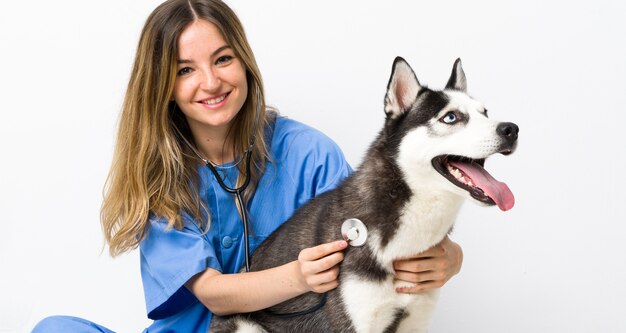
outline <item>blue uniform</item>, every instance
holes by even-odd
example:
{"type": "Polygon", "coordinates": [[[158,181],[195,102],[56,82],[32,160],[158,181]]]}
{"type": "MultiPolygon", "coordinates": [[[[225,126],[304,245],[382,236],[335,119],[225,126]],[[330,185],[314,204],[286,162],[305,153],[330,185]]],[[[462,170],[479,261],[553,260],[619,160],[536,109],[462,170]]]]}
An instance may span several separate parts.
{"type": "MultiPolygon", "coordinates": [[[[180,230],[166,228],[167,223],[162,217],[150,216],[150,231],[140,245],[141,270],[148,316],[156,321],[144,332],[206,332],[213,314],[184,287],[184,283],[207,268],[215,269],[225,274],[238,272],[245,262],[242,221],[237,212],[233,196],[222,189],[208,168],[202,165],[198,170],[199,176],[199,194],[211,213],[210,231],[204,233],[188,214],[183,216],[184,228],[180,230]]],[[[271,158],[253,196],[248,205],[251,225],[250,246],[252,251],[299,207],[312,198],[335,187],[352,171],[341,151],[334,142],[320,132],[298,122],[279,116],[276,121],[269,145],[271,158]]],[[[47,321],[76,322],[76,330],[61,325],[64,332],[111,332],[87,321],[69,317],[52,317],[47,321]]],[[[218,169],[228,186],[233,186],[238,174],[237,169],[228,164],[218,169]]],[[[47,322],[43,320],[33,332],[49,332],[55,330],[37,330],[47,322]]]]}

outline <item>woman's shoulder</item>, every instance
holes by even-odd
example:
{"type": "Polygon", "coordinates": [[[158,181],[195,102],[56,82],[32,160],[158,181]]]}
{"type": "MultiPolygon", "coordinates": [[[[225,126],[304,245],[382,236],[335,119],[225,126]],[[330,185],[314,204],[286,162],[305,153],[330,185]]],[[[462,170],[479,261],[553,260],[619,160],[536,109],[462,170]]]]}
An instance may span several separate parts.
{"type": "Polygon", "coordinates": [[[340,151],[338,145],[328,136],[319,130],[311,126],[287,117],[279,115],[276,119],[272,141],[272,150],[292,150],[295,148],[299,150],[318,150],[322,152],[333,151],[340,151]]]}
{"type": "Polygon", "coordinates": [[[289,182],[291,188],[296,188],[301,192],[297,194],[303,197],[300,204],[334,187],[350,174],[352,170],[339,146],[329,137],[317,129],[298,121],[279,115],[276,119],[271,146],[271,153],[272,169],[285,181],[289,182]]]}

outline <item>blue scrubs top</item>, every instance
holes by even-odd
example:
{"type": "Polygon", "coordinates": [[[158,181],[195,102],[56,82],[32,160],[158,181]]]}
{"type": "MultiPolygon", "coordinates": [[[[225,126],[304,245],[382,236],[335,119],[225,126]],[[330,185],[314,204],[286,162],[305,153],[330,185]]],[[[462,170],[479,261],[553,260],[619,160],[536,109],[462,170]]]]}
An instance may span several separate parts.
{"type": "MultiPolygon", "coordinates": [[[[213,314],[183,286],[190,278],[208,268],[213,268],[225,274],[238,272],[245,262],[242,222],[236,209],[234,197],[223,190],[207,167],[201,165],[198,169],[199,175],[199,191],[201,198],[211,212],[210,230],[205,234],[190,216],[183,216],[184,226],[183,230],[166,229],[167,221],[155,216],[150,217],[150,231],[140,245],[141,270],[148,315],[154,322],[145,332],[207,332],[213,314]]],[[[319,131],[293,120],[278,116],[269,146],[272,162],[267,163],[265,171],[259,183],[254,196],[249,203],[250,223],[253,232],[250,236],[251,252],[271,233],[292,215],[293,211],[312,198],[337,186],[352,170],[338,146],[330,139],[319,131]]],[[[219,169],[228,186],[233,186],[237,176],[237,168],[219,169]]]]}

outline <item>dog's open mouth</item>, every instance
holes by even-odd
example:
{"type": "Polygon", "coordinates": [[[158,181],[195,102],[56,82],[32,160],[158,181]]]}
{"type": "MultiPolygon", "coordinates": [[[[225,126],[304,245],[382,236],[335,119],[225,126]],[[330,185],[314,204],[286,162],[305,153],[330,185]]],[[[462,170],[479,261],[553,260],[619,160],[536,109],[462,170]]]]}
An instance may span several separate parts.
{"type": "Polygon", "coordinates": [[[484,168],[485,159],[473,159],[465,157],[452,155],[442,155],[434,158],[432,162],[435,169],[448,180],[455,185],[469,192],[472,197],[479,201],[489,205],[498,205],[499,208],[504,211],[511,209],[514,204],[514,196],[506,184],[497,180],[488,173],[484,168]]]}

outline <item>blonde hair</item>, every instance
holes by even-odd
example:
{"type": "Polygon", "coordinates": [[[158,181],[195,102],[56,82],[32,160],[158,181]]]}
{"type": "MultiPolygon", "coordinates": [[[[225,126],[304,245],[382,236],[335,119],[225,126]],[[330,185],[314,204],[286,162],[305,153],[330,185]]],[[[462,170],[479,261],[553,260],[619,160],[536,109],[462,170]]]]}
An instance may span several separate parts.
{"type": "MultiPolygon", "coordinates": [[[[192,142],[193,138],[183,114],[172,99],[176,76],[177,41],[180,35],[189,24],[197,20],[205,20],[216,25],[246,70],[248,89],[247,99],[233,122],[230,132],[236,156],[242,156],[254,134],[256,139],[252,154],[251,182],[245,196],[248,201],[253,194],[268,157],[264,133],[264,129],[269,121],[264,100],[264,93],[261,75],[241,24],[234,12],[220,0],[169,0],[157,7],[147,19],[141,34],[120,117],[113,161],[105,187],[103,204],[101,210],[101,225],[112,256],[116,256],[137,247],[149,230],[148,218],[151,213],[167,219],[169,228],[181,229],[183,225],[182,213],[192,215],[200,226],[208,230],[210,217],[209,212],[199,197],[197,167],[199,160],[181,136],[192,142]],[[255,128],[257,106],[259,123],[255,128]]],[[[241,176],[246,163],[239,163],[241,176]]],[[[238,177],[237,186],[243,182],[243,177],[238,177]]]]}

